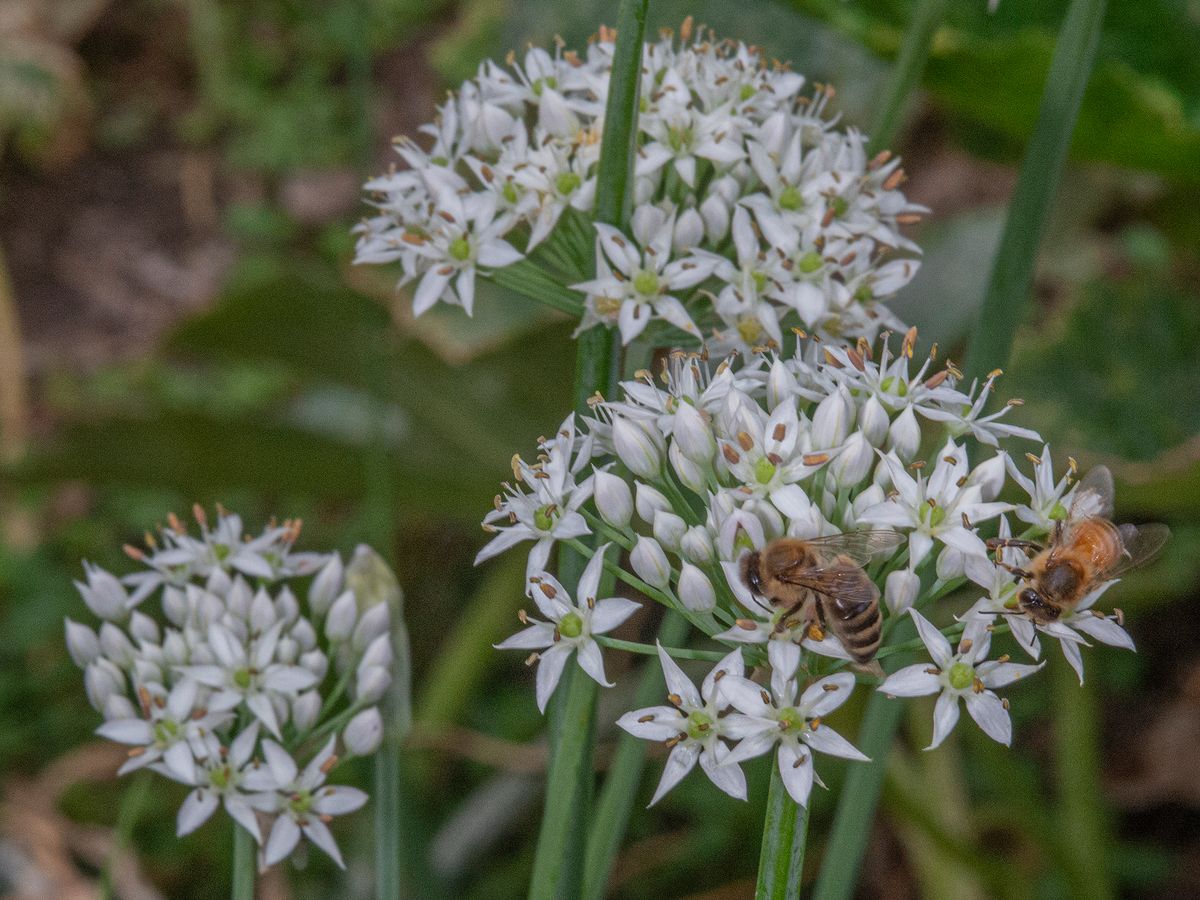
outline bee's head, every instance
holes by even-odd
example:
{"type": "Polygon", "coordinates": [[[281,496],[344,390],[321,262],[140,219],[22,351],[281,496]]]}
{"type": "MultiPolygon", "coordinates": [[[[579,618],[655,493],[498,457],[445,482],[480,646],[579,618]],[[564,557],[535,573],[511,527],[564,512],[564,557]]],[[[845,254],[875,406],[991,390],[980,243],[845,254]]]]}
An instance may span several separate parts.
{"type": "Polygon", "coordinates": [[[750,551],[743,554],[739,561],[741,575],[743,581],[755,595],[763,596],[763,591],[760,567],[760,554],[756,551],[750,551]]]}
{"type": "Polygon", "coordinates": [[[1037,621],[1042,623],[1053,622],[1059,618],[1061,610],[1048,602],[1041,592],[1031,587],[1025,587],[1018,596],[1018,601],[1021,608],[1037,621]]]}

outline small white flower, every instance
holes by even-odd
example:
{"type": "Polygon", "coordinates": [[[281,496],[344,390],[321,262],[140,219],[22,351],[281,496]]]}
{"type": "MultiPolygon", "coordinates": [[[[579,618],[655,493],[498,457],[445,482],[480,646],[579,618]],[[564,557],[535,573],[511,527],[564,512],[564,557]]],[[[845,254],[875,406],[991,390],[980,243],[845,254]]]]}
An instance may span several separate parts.
{"type": "MultiPolygon", "coordinates": [[[[261,845],[263,839],[248,795],[244,791],[243,782],[252,770],[251,759],[258,737],[258,722],[252,722],[225,748],[220,746],[216,738],[210,735],[207,740],[209,748],[202,763],[196,766],[190,783],[194,788],[186,797],[177,816],[177,834],[181,837],[192,832],[210,818],[218,806],[223,804],[226,812],[261,845]]],[[[170,777],[179,780],[171,770],[156,766],[157,770],[170,777]]]]}
{"type": "Polygon", "coordinates": [[[325,786],[326,774],[336,761],[334,754],[335,736],[331,738],[301,773],[290,754],[274,741],[264,740],[262,746],[266,764],[247,774],[243,781],[245,789],[255,791],[248,801],[254,808],[276,816],[263,850],[263,861],[266,866],[273,865],[291,854],[303,835],[324,852],[341,868],[345,868],[339,849],[326,824],[330,817],[350,813],[362,807],[368,799],[365,793],[355,788],[343,786],[325,786]]]}
{"type": "Polygon", "coordinates": [[[796,700],[797,686],[794,676],[782,670],[772,669],[771,692],[744,678],[732,677],[721,680],[721,691],[738,712],[725,718],[724,733],[740,741],[724,761],[728,765],[762,755],[777,746],[776,762],[789,795],[801,806],[807,806],[815,776],[812,758],[813,751],[855,760],[868,761],[867,757],[821,720],[848,700],[855,684],[854,675],[844,672],[823,678],[810,685],[796,700]]]}
{"type": "Polygon", "coordinates": [[[658,652],[672,706],[657,706],[632,711],[622,715],[617,724],[635,737],[666,742],[671,749],[664,771],[650,805],[654,804],[689,773],[698,761],[706,775],[719,789],[738,799],[746,800],[746,783],[744,774],[736,764],[724,764],[730,752],[721,739],[725,732],[724,714],[731,704],[720,687],[724,678],[742,676],[744,671],[740,650],[734,650],[714,666],[705,678],[699,692],[659,643],[658,652]]]}
{"type": "Polygon", "coordinates": [[[582,574],[576,592],[576,600],[548,573],[530,576],[526,593],[549,621],[541,621],[521,616],[529,626],[497,645],[497,649],[520,649],[543,650],[535,656],[537,663],[536,694],[539,710],[543,712],[560,678],[568,657],[574,652],[581,668],[598,683],[607,687],[612,686],[605,675],[601,651],[593,636],[606,633],[624,622],[641,604],[622,598],[596,599],[607,545],[598,548],[582,574]]]}
{"type": "Polygon", "coordinates": [[[684,561],[681,566],[677,589],[680,600],[687,609],[697,612],[706,612],[713,609],[716,604],[716,595],[712,583],[702,570],[692,563],[684,561]]]}
{"type": "Polygon", "coordinates": [[[1005,704],[993,691],[1037,671],[1042,666],[1010,663],[1005,656],[993,661],[985,661],[991,646],[988,619],[971,617],[955,654],[945,636],[914,609],[909,609],[921,638],[932,658],[934,664],[921,663],[903,668],[888,677],[878,690],[890,696],[911,697],[939,693],[935,707],[933,737],[928,750],[939,746],[953,729],[959,718],[959,698],[965,701],[968,712],[986,734],[998,742],[1007,745],[1011,742],[1011,721],[1005,704]]]}
{"type": "Polygon", "coordinates": [[[518,481],[517,485],[505,485],[506,496],[497,498],[496,506],[484,519],[484,530],[495,535],[476,555],[476,566],[527,539],[536,541],[527,562],[527,575],[546,569],[552,547],[556,542],[589,534],[591,530],[578,510],[592,495],[594,482],[590,477],[577,484],[571,461],[577,439],[573,413],[561,425],[555,438],[542,444],[539,461],[532,466],[519,458],[514,458],[514,474],[518,481]]]}

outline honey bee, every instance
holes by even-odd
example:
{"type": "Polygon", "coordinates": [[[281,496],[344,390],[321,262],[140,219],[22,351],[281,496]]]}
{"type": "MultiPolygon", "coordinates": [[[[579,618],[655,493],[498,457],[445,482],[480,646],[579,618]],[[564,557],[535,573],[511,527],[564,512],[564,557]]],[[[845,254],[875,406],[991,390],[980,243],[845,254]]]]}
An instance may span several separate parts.
{"type": "Polygon", "coordinates": [[[784,612],[777,619],[776,631],[781,632],[800,622],[830,628],[857,665],[866,666],[872,661],[881,641],[880,592],[862,568],[877,552],[897,547],[904,539],[902,535],[889,530],[865,530],[807,540],[784,537],[770,542],[762,551],[745,553],[740,560],[740,572],[743,581],[750,590],[784,612]]]}
{"type": "Polygon", "coordinates": [[[1159,552],[1169,537],[1169,527],[1160,523],[1137,526],[1130,524],[1115,525],[1110,519],[1113,508],[1113,480],[1108,468],[1102,466],[1091,469],[1079,483],[1066,518],[1057,521],[1047,546],[1021,539],[991,539],[986,543],[994,552],[1008,546],[1023,549],[1030,558],[1025,568],[997,561],[1027,583],[1017,596],[1018,608],[1039,625],[1050,624],[1070,613],[1096,585],[1150,559],[1159,552]]]}

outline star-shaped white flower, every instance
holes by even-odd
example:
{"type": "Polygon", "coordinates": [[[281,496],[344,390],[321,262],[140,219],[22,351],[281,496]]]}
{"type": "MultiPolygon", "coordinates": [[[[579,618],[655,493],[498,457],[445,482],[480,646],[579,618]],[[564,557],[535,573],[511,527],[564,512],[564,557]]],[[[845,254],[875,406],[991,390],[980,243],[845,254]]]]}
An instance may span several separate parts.
{"type": "Polygon", "coordinates": [[[914,479],[894,453],[880,454],[889,473],[896,495],[859,513],[858,522],[909,530],[909,567],[915,570],[930,553],[935,539],[967,555],[986,555],[986,547],[974,530],[974,526],[1013,508],[1011,504],[982,500],[982,486],[972,480],[965,449],[947,441],[928,479],[920,471],[914,479]]]}
{"type": "MultiPolygon", "coordinates": [[[[257,843],[263,843],[257,819],[243,786],[258,737],[258,722],[252,722],[227,747],[222,747],[214,736],[209,736],[210,749],[202,763],[196,767],[191,783],[194,788],[186,797],[177,816],[177,834],[181,837],[192,832],[210,818],[219,805],[223,805],[229,815],[252,835],[257,843]]],[[[175,780],[180,780],[174,772],[164,766],[155,765],[155,770],[175,780]]]]}
{"type": "Polygon", "coordinates": [[[263,849],[263,864],[270,866],[290,855],[303,835],[324,852],[341,868],[346,868],[339,849],[326,823],[330,817],[354,812],[367,802],[368,796],[357,788],[342,786],[325,786],[327,773],[337,760],[334,754],[336,736],[331,736],[323,748],[301,772],[290,754],[274,741],[264,739],[262,747],[266,765],[248,773],[243,780],[243,789],[255,791],[248,800],[255,809],[276,816],[263,849]]]}
{"type": "Polygon", "coordinates": [[[909,611],[934,664],[919,663],[901,669],[888,677],[878,690],[892,697],[909,697],[939,694],[935,707],[933,735],[929,750],[938,747],[953,729],[959,719],[959,698],[963,699],[970,715],[987,735],[1002,744],[1010,745],[1012,728],[1006,704],[994,693],[994,689],[1003,687],[1039,670],[1043,664],[1033,665],[1009,663],[1006,656],[992,661],[985,660],[991,647],[987,618],[970,617],[956,654],[952,649],[946,637],[917,611],[911,607],[909,611]]]}
{"type": "Polygon", "coordinates": [[[745,775],[737,765],[722,765],[731,750],[720,740],[725,733],[725,719],[721,717],[730,705],[720,689],[724,677],[744,675],[744,668],[740,649],[733,651],[715,665],[705,678],[699,691],[659,643],[658,652],[672,706],[655,706],[627,712],[616,723],[631,734],[646,740],[665,741],[671,749],[663,774],[650,804],[654,804],[689,773],[698,761],[709,779],[724,792],[738,799],[746,799],[745,775]]]}
{"type": "Polygon", "coordinates": [[[866,756],[821,720],[848,700],[855,684],[855,676],[845,672],[822,678],[812,684],[796,700],[797,686],[795,678],[779,669],[773,669],[770,694],[759,685],[744,678],[731,676],[721,680],[721,690],[739,713],[726,717],[725,734],[740,741],[724,760],[728,766],[766,753],[777,745],[776,762],[789,795],[801,806],[807,806],[813,782],[821,783],[814,772],[811,752],[815,751],[852,760],[869,761],[866,756]]]}
{"type": "Polygon", "coordinates": [[[535,540],[527,562],[527,576],[545,571],[554,542],[590,534],[590,529],[578,509],[592,496],[594,484],[591,476],[577,483],[573,472],[572,457],[576,443],[576,431],[573,413],[564,420],[554,438],[542,444],[538,462],[532,465],[519,458],[514,459],[514,473],[519,480],[519,485],[506,485],[506,496],[497,499],[496,507],[484,518],[484,530],[495,535],[476,555],[476,566],[525,540],[535,540]]]}
{"type": "Polygon", "coordinates": [[[539,710],[543,712],[560,678],[569,656],[574,653],[581,668],[602,686],[611,687],[604,670],[602,655],[594,635],[607,633],[625,621],[641,605],[625,598],[596,599],[606,553],[608,544],[597,549],[580,578],[575,601],[554,577],[545,572],[529,577],[527,593],[548,621],[537,621],[521,613],[522,622],[529,626],[497,645],[497,649],[526,649],[543,651],[530,658],[537,662],[536,695],[539,710]]]}

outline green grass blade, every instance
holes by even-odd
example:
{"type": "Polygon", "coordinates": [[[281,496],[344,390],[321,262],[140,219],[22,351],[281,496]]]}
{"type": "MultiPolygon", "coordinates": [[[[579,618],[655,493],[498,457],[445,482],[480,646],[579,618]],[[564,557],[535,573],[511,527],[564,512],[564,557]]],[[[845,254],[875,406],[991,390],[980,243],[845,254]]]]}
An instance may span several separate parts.
{"type": "Polygon", "coordinates": [[[797,804],[787,792],[777,763],[772,757],[771,772],[755,896],[755,900],[795,900],[799,897],[806,843],[808,819],[808,809],[797,804]]]}
{"type": "MultiPolygon", "coordinates": [[[[608,879],[627,827],[646,762],[647,742],[624,732],[620,738],[595,809],[585,855],[582,894],[584,900],[601,900],[605,895],[608,879]]],[[[663,675],[657,660],[650,660],[640,682],[631,708],[637,709],[652,705],[661,699],[665,686],[663,675]]],[[[690,628],[687,620],[680,616],[668,614],[660,631],[659,640],[668,645],[682,644],[690,628]]]]}
{"type": "Polygon", "coordinates": [[[912,19],[907,30],[883,99],[872,123],[868,152],[871,156],[892,145],[912,91],[919,83],[928,58],[933,37],[943,18],[947,0],[917,0],[912,19]]]}
{"type": "Polygon", "coordinates": [[[989,284],[967,354],[965,370],[968,377],[982,375],[994,367],[1006,365],[1017,330],[1026,312],[1037,253],[1060,179],[1083,95],[1093,68],[1107,0],[1072,0],[1056,45],[1034,132],[1022,165],[989,284]]]}

